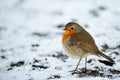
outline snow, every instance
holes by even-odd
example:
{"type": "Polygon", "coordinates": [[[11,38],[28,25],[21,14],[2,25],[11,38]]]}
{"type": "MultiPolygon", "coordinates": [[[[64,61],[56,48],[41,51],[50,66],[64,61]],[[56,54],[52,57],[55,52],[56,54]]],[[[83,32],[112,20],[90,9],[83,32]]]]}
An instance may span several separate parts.
{"type": "MultiPolygon", "coordinates": [[[[98,45],[99,49],[102,49],[102,45],[106,44],[110,47],[115,47],[119,45],[120,45],[120,8],[119,10],[120,4],[119,6],[120,1],[118,0],[64,0],[0,0],[0,80],[47,80],[52,79],[54,75],[60,75],[60,78],[56,78],[52,80],[89,80],[87,79],[96,80],[108,80],[111,78],[96,76],[98,77],[89,76],[83,77],[79,77],[75,74],[76,75],[71,75],[70,70],[74,69],[78,60],[78,59],[69,58],[65,59],[65,61],[61,58],[53,57],[53,55],[58,55],[58,53],[62,53],[66,55],[63,50],[61,42],[62,32],[63,34],[62,28],[58,28],[58,25],[64,25],[69,22],[71,21],[75,21],[79,23],[79,24],[83,26],[87,25],[89,27],[84,27],[87,31],[91,33],[95,40],[97,45],[98,45]],[[20,61],[25,61],[24,65],[20,66],[16,66],[12,67],[12,70],[7,70],[10,68],[10,64],[19,62],[20,61]],[[33,64],[38,65],[42,65],[48,67],[47,69],[39,68],[35,68],[35,70],[34,71],[32,66],[33,64]],[[35,59],[40,61],[34,63],[35,59]],[[3,59],[2,56],[6,56],[3,59]]],[[[116,62],[117,63],[112,66],[107,66],[103,64],[98,61],[100,59],[104,59],[94,56],[89,56],[88,59],[89,61],[91,58],[96,60],[97,61],[92,61],[92,63],[88,64],[88,68],[95,70],[94,66],[103,67],[107,70],[108,69],[113,69],[120,70],[120,59],[119,57],[120,55],[116,55],[112,54],[111,56],[116,62]],[[93,63],[94,65],[90,65],[93,63]]],[[[117,49],[108,49],[105,53],[104,51],[105,54],[110,56],[110,54],[116,51],[120,54],[120,48],[115,48],[117,49]]],[[[110,79],[115,80],[120,80],[119,73],[117,77],[115,74],[115,77],[110,79]]],[[[79,67],[82,68],[84,67],[84,60],[83,58],[79,67]]],[[[107,71],[104,73],[109,74],[107,71]]]]}

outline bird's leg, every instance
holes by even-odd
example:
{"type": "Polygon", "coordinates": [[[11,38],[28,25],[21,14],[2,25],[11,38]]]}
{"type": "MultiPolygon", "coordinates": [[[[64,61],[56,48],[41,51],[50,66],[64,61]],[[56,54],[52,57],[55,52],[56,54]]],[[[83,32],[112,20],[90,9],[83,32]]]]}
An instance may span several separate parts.
{"type": "Polygon", "coordinates": [[[87,57],[85,57],[85,74],[87,70],[87,57]]]}
{"type": "Polygon", "coordinates": [[[82,58],[80,58],[77,64],[75,69],[69,72],[76,72],[79,65],[82,58]]]}
{"type": "Polygon", "coordinates": [[[78,67],[80,63],[81,59],[82,58],[80,58],[76,66],[75,70],[77,70],[78,67]]]}

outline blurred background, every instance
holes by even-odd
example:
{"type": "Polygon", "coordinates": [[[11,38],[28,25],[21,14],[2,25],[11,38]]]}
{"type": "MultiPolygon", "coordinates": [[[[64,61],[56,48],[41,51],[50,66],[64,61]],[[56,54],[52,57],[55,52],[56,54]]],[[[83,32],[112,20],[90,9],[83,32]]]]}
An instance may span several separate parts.
{"type": "MultiPolygon", "coordinates": [[[[68,58],[66,53],[64,53],[61,42],[62,33],[63,33],[62,29],[64,28],[64,25],[71,21],[77,22],[87,30],[94,38],[100,50],[101,50],[113,58],[119,62],[113,67],[118,69],[120,60],[119,56],[115,56],[120,54],[120,4],[120,0],[0,0],[0,80],[40,80],[51,79],[51,74],[54,78],[57,73],[57,78],[60,78],[61,80],[66,79],[71,75],[68,73],[64,75],[63,72],[66,72],[74,68],[76,64],[74,64],[78,61],[76,59],[68,58]]],[[[80,66],[83,67],[84,65],[84,61],[83,61],[80,66]]],[[[96,63],[96,65],[89,67],[92,69],[97,65],[96,63]]],[[[71,80],[75,79],[73,78],[76,76],[72,76],[71,80]]],[[[98,57],[93,57],[97,60],[98,57]]]]}

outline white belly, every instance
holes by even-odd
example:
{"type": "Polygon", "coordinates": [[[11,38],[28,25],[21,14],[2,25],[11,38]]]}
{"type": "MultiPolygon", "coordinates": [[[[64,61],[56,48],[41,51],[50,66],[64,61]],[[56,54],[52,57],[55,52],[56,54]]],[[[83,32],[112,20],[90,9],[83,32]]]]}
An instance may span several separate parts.
{"type": "Polygon", "coordinates": [[[67,52],[69,56],[74,57],[78,57],[79,58],[84,56],[85,54],[85,53],[82,49],[77,47],[78,46],[69,46],[66,44],[64,45],[63,46],[64,50],[65,48],[66,54],[67,52]]]}

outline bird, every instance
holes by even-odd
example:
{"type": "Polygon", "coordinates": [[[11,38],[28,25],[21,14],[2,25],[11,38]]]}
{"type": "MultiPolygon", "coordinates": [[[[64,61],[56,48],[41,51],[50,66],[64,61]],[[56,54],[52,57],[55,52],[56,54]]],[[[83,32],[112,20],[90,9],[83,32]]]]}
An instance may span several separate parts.
{"type": "Polygon", "coordinates": [[[114,63],[114,60],[103,53],[99,50],[95,42],[95,41],[91,35],[91,34],[86,31],[82,26],[75,22],[68,22],[65,26],[64,30],[63,28],[64,32],[62,38],[62,44],[63,48],[68,55],[72,57],[79,58],[79,60],[74,70],[71,71],[73,72],[78,71],[78,67],[82,58],[85,58],[85,70],[87,70],[87,56],[90,55],[95,55],[99,57],[102,57],[106,59],[111,63],[114,63]]]}

